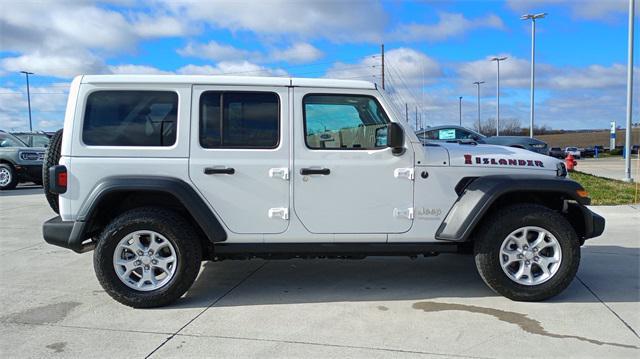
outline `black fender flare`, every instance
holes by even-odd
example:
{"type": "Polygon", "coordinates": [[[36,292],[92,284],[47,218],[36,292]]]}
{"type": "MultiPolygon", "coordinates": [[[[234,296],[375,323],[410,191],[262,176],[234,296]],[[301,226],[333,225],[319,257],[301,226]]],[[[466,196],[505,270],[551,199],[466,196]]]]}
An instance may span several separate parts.
{"type": "MultiPolygon", "coordinates": [[[[543,193],[555,193],[560,199],[573,200],[585,219],[585,233],[583,238],[588,238],[599,235],[598,230],[593,230],[593,213],[585,206],[590,204],[590,198],[578,196],[578,191],[585,190],[578,182],[562,177],[513,175],[490,175],[492,176],[479,177],[468,184],[449,211],[436,232],[435,237],[438,240],[462,242],[468,240],[471,233],[497,199],[506,194],[516,192],[543,193]]],[[[601,227],[604,228],[604,221],[601,227]]]]}
{"type": "MultiPolygon", "coordinates": [[[[112,194],[119,192],[157,192],[169,194],[176,198],[193,218],[205,234],[210,242],[221,242],[227,240],[227,233],[212,210],[201,196],[195,191],[193,187],[184,181],[176,178],[153,176],[119,176],[104,178],[94,187],[79,209],[76,221],[85,224],[91,221],[103,199],[112,194]]],[[[86,233],[77,233],[81,242],[86,233]]],[[[83,225],[85,231],[89,229],[87,225],[83,225]]]]}

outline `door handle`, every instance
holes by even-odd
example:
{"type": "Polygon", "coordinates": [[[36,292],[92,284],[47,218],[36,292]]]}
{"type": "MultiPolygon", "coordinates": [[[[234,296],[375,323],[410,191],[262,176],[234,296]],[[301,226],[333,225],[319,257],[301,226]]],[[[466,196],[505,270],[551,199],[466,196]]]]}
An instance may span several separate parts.
{"type": "Polygon", "coordinates": [[[223,174],[232,175],[235,173],[235,169],[233,168],[212,167],[211,167],[208,167],[204,169],[204,173],[208,175],[215,174],[223,174]]]}
{"type": "Polygon", "coordinates": [[[330,169],[326,168],[303,168],[299,171],[301,175],[329,175],[330,173],[330,169]]]}

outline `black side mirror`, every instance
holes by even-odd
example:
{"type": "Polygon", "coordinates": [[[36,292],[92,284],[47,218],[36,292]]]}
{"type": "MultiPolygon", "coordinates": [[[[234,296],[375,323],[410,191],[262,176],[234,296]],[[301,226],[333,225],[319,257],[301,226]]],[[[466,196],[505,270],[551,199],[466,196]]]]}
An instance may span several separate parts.
{"type": "Polygon", "coordinates": [[[391,123],[387,124],[387,147],[391,147],[394,154],[402,154],[404,151],[404,131],[402,127],[397,123],[391,123]]]}

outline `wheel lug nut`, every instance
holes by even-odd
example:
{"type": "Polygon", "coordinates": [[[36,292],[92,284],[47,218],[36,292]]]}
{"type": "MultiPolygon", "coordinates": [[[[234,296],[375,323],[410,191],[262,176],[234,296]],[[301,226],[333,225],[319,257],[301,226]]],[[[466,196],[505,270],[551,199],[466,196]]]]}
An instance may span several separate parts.
{"type": "Polygon", "coordinates": [[[140,265],[141,263],[141,261],[139,260],[137,260],[133,263],[136,265],[140,265]]]}
{"type": "Polygon", "coordinates": [[[153,253],[153,250],[149,250],[148,253],[150,255],[154,254],[153,253]]]}
{"type": "Polygon", "coordinates": [[[535,262],[538,262],[539,261],[539,257],[537,256],[535,256],[534,259],[535,262]]]}
{"type": "Polygon", "coordinates": [[[518,254],[518,258],[521,259],[524,257],[522,254],[518,254]]]}
{"type": "Polygon", "coordinates": [[[144,268],[145,270],[149,270],[149,266],[147,265],[145,265],[144,268]]]}
{"type": "Polygon", "coordinates": [[[139,250],[138,249],[137,253],[140,257],[141,256],[144,254],[143,251],[139,250]]]}
{"type": "Polygon", "coordinates": [[[525,265],[528,265],[526,266],[530,265],[530,261],[528,259],[526,262],[525,260],[525,265]]]}
{"type": "Polygon", "coordinates": [[[152,260],[152,264],[154,264],[154,265],[158,263],[157,260],[153,259],[155,260],[152,260]]]}
{"type": "Polygon", "coordinates": [[[526,245],[523,247],[526,251],[528,248],[528,246],[526,245]]]}

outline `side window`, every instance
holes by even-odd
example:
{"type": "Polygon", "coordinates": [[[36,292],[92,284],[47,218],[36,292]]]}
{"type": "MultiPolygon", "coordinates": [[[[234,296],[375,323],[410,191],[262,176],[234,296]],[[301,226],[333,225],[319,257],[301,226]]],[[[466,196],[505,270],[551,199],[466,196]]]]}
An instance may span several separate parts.
{"type": "Polygon", "coordinates": [[[318,95],[314,94],[305,96],[303,100],[305,138],[307,146],[312,149],[349,149],[353,150],[386,148],[386,124],[390,122],[379,103],[373,97],[361,95],[332,95],[326,94],[318,95]]]}
{"type": "Polygon", "coordinates": [[[172,146],[176,141],[178,98],[177,93],[165,91],[98,91],[90,94],[87,99],[82,136],[83,142],[88,145],[105,146],[172,146]]]}
{"type": "Polygon", "coordinates": [[[276,93],[258,92],[229,92],[207,91],[200,96],[200,111],[199,140],[202,148],[276,148],[279,142],[279,99],[276,93]]]}

